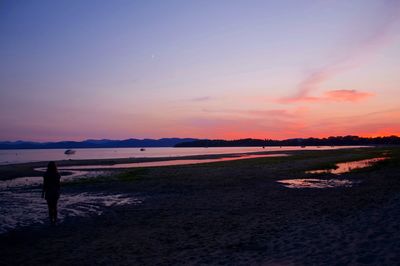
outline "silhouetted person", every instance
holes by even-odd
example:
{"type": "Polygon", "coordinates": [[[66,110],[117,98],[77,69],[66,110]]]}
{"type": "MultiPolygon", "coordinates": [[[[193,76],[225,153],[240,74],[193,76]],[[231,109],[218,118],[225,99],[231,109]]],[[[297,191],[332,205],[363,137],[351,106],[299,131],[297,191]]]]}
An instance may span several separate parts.
{"type": "Polygon", "coordinates": [[[57,205],[60,194],[60,175],[57,169],[55,162],[48,162],[47,170],[43,177],[44,177],[42,195],[46,200],[48,205],[49,215],[50,220],[51,224],[55,224],[57,220],[57,205]]]}

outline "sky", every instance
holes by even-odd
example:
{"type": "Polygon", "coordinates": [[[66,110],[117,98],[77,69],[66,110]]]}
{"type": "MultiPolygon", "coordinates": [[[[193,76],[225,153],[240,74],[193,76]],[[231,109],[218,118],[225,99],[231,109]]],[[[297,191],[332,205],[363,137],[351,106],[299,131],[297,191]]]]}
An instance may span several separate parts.
{"type": "Polygon", "coordinates": [[[400,0],[226,0],[198,0],[188,1],[170,0],[114,1],[88,0],[84,1],[2,0],[0,4],[0,140],[58,141],[65,140],[183,137],[237,139],[246,137],[281,139],[304,137],[322,137],[342,135],[358,135],[368,137],[400,134],[400,0]]]}

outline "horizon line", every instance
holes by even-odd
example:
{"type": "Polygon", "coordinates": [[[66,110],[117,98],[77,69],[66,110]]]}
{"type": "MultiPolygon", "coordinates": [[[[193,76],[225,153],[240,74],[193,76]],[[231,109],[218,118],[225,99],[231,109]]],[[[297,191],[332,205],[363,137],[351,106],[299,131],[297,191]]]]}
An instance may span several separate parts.
{"type": "Polygon", "coordinates": [[[151,138],[135,138],[133,137],[131,138],[116,139],[98,138],[100,139],[90,138],[78,140],[57,140],[51,141],[21,140],[23,139],[15,140],[0,140],[0,143],[8,142],[12,143],[19,142],[47,143],[70,142],[74,142],[97,141],[115,141],[138,140],[142,141],[145,140],[155,140],[157,141],[165,139],[182,139],[205,140],[217,140],[230,141],[250,139],[257,140],[264,140],[281,141],[297,139],[324,139],[342,137],[355,137],[369,139],[377,138],[392,137],[396,137],[400,138],[400,136],[395,134],[387,135],[371,136],[353,135],[333,135],[321,137],[297,137],[281,139],[265,138],[255,138],[251,137],[239,138],[230,139],[218,138],[208,138],[186,137],[173,137],[151,138]]]}

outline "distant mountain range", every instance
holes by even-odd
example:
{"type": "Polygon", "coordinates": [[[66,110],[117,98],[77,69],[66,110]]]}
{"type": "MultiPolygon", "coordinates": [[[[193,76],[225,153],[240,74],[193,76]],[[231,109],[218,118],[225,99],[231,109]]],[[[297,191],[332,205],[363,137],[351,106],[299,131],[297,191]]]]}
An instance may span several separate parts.
{"type": "Polygon", "coordinates": [[[92,140],[92,139],[81,141],[71,141],[49,142],[39,142],[17,141],[12,142],[6,141],[0,142],[0,149],[63,149],[86,148],[112,148],[145,147],[174,147],[176,144],[181,143],[189,142],[199,140],[192,138],[164,138],[160,139],[137,139],[115,140],[101,139],[103,140],[92,140]]]}
{"type": "Polygon", "coordinates": [[[338,137],[318,138],[300,138],[283,140],[261,139],[255,139],[247,138],[249,139],[229,140],[197,140],[188,142],[184,142],[176,144],[175,147],[233,147],[256,146],[335,146],[368,145],[400,145],[400,138],[396,136],[381,137],[371,138],[366,138],[355,136],[336,136],[338,137]]]}
{"type": "Polygon", "coordinates": [[[8,141],[0,142],[0,149],[63,149],[86,148],[121,148],[138,147],[142,148],[149,147],[234,147],[257,146],[323,146],[368,145],[400,145],[400,137],[394,136],[370,138],[366,138],[355,136],[336,136],[338,137],[318,138],[299,138],[283,140],[261,139],[251,139],[251,138],[235,140],[217,140],[186,138],[173,138],[151,139],[138,139],[114,140],[105,139],[99,140],[95,140],[91,139],[82,141],[39,142],[17,141],[12,142],[8,141]]]}

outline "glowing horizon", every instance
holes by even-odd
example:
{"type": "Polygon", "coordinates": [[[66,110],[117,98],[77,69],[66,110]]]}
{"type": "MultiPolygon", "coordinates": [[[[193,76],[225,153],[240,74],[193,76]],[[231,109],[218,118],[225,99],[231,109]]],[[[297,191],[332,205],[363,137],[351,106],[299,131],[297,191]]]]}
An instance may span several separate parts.
{"type": "Polygon", "coordinates": [[[178,1],[88,1],[80,2],[43,0],[36,2],[2,1],[0,12],[0,140],[56,141],[63,140],[188,137],[214,139],[261,138],[278,139],[355,135],[366,137],[400,135],[400,59],[400,0],[313,1],[178,1]]]}

